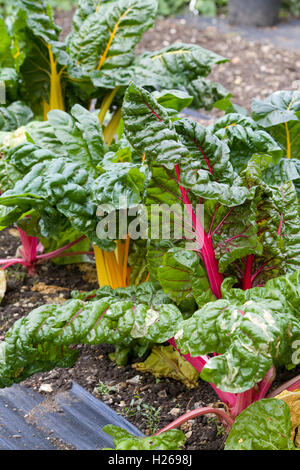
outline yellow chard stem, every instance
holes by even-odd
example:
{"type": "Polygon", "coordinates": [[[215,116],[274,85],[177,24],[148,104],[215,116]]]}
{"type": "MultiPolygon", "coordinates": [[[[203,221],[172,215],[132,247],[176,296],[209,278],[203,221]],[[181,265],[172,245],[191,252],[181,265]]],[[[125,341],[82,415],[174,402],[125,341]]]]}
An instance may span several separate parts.
{"type": "Polygon", "coordinates": [[[105,117],[110,106],[111,106],[112,102],[120,87],[116,87],[116,88],[106,95],[102,102],[101,107],[99,114],[99,121],[101,125],[103,125],[105,117]]]}
{"type": "Polygon", "coordinates": [[[51,110],[50,107],[50,106],[43,98],[43,120],[46,121],[48,120],[47,116],[49,111],[51,110]]]}
{"type": "Polygon", "coordinates": [[[122,111],[121,108],[117,111],[116,111],[108,125],[106,127],[103,132],[104,139],[107,145],[109,146],[112,142],[114,137],[117,132],[121,119],[122,115],[122,111]]]}
{"type": "Polygon", "coordinates": [[[49,56],[50,64],[50,83],[49,104],[43,99],[43,110],[44,120],[47,120],[47,115],[50,110],[58,109],[63,111],[65,110],[61,84],[61,75],[62,71],[58,73],[57,70],[57,62],[54,58],[52,50],[50,45],[48,45],[49,56]]]}
{"type": "Polygon", "coordinates": [[[94,246],[94,251],[96,264],[99,287],[109,286],[110,282],[106,268],[103,252],[100,248],[95,245],[94,246]]]}
{"type": "Polygon", "coordinates": [[[108,267],[108,272],[111,277],[112,287],[115,289],[119,287],[125,287],[120,270],[119,269],[118,263],[114,252],[104,252],[104,255],[106,263],[108,267]]]}
{"type": "Polygon", "coordinates": [[[127,280],[127,267],[129,244],[129,236],[125,243],[118,240],[117,243],[117,249],[113,252],[107,252],[101,249],[94,245],[94,250],[97,272],[99,287],[103,287],[107,285],[115,289],[121,287],[126,287],[127,285],[126,278],[127,280]]]}
{"type": "Polygon", "coordinates": [[[101,1],[102,0],[98,0],[98,3],[96,9],[96,13],[98,13],[100,7],[101,1]]]}

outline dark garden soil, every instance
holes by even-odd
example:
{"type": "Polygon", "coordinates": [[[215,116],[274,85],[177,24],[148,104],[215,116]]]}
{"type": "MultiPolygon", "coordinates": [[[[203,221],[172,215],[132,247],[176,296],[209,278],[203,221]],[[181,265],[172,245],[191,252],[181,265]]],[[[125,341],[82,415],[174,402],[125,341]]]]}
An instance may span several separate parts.
{"type": "Polygon", "coordinates": [[[236,33],[222,33],[213,26],[207,27],[201,30],[190,25],[186,19],[177,20],[173,19],[157,20],[156,27],[146,33],[138,47],[139,53],[143,49],[158,50],[177,41],[196,44],[213,51],[230,60],[230,62],[215,67],[209,77],[214,81],[221,83],[233,96],[233,101],[249,110],[253,99],[258,98],[263,99],[275,91],[285,89],[291,89],[300,85],[296,83],[300,76],[300,51],[283,50],[277,48],[270,43],[254,41],[247,41],[236,33]]]}
{"type": "MultiPolygon", "coordinates": [[[[114,349],[109,346],[104,345],[97,347],[86,347],[78,346],[80,353],[79,361],[70,369],[56,369],[50,372],[38,374],[25,381],[24,385],[39,391],[42,385],[49,384],[47,395],[68,389],[74,380],[124,416],[146,434],[150,434],[169,423],[178,416],[197,407],[215,404],[219,400],[209,385],[200,380],[197,389],[189,390],[182,384],[171,379],[159,380],[148,374],[141,375],[129,365],[125,367],[119,367],[109,359],[108,354],[114,349]]],[[[161,48],[178,40],[198,44],[231,59],[231,63],[218,66],[213,72],[210,78],[223,84],[234,96],[237,103],[249,108],[253,98],[264,98],[275,90],[291,88],[299,76],[300,66],[300,52],[283,51],[268,44],[259,44],[247,42],[237,35],[225,35],[220,33],[213,27],[200,31],[186,24],[185,20],[160,20],[152,30],[145,34],[139,47],[139,51],[144,49],[153,50],[161,48]]],[[[93,264],[62,266],[57,266],[50,262],[41,265],[34,277],[28,276],[23,268],[15,267],[7,269],[7,292],[0,306],[0,341],[4,338],[6,332],[18,318],[28,313],[34,308],[46,303],[61,303],[70,298],[71,290],[78,289],[84,291],[97,288],[96,272],[93,264]]],[[[188,438],[186,448],[191,450],[214,449],[223,449],[225,438],[213,418],[207,416],[198,418],[181,426],[188,438]]],[[[20,241],[16,229],[12,228],[0,233],[0,258],[14,256],[20,241]]],[[[66,34],[70,27],[70,14],[58,13],[57,19],[66,34]]],[[[283,373],[285,381],[295,375],[295,371],[283,373]]]]}
{"type": "MultiPolygon", "coordinates": [[[[230,60],[230,62],[215,67],[210,76],[211,79],[222,84],[233,96],[234,102],[250,110],[251,103],[254,98],[264,98],[278,90],[300,88],[300,51],[282,49],[267,41],[248,41],[235,32],[221,32],[214,26],[203,27],[190,24],[189,18],[178,19],[172,18],[168,19],[157,20],[154,28],[145,33],[137,48],[137,53],[147,50],[159,50],[175,42],[182,42],[196,44],[213,51],[230,60]]],[[[63,28],[63,37],[67,34],[71,26],[71,14],[60,12],[57,16],[56,22],[63,28]]]]}

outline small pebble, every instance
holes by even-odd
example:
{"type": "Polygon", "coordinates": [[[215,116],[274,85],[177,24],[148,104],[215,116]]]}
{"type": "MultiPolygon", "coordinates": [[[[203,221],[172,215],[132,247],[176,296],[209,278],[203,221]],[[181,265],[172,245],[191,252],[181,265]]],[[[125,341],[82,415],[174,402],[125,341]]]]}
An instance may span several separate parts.
{"type": "Polygon", "coordinates": [[[130,379],[126,380],[127,383],[135,385],[139,383],[140,381],[140,376],[138,375],[130,379]]]}
{"type": "Polygon", "coordinates": [[[53,389],[51,385],[51,384],[42,384],[39,389],[39,392],[50,393],[54,392],[53,391],[53,389]]]}
{"type": "Polygon", "coordinates": [[[174,416],[178,416],[180,414],[181,410],[180,408],[172,408],[169,412],[170,415],[174,416]]]}

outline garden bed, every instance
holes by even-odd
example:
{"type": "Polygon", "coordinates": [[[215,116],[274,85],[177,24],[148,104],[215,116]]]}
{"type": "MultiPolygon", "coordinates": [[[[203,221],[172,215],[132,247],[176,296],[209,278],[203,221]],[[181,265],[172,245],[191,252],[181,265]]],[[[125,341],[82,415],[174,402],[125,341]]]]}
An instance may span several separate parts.
{"type": "MultiPolygon", "coordinates": [[[[113,349],[110,345],[85,347],[78,346],[81,354],[77,363],[70,369],[54,369],[53,371],[37,374],[22,383],[38,392],[41,386],[47,384],[51,386],[52,391],[50,395],[69,389],[73,381],[79,384],[109,405],[145,433],[161,428],[168,424],[176,417],[199,406],[204,406],[217,402],[217,397],[209,385],[200,380],[198,389],[189,390],[182,384],[171,379],[157,381],[151,374],[140,375],[129,365],[125,367],[118,366],[109,359],[108,355],[113,349]],[[153,419],[147,412],[147,406],[152,407],[153,419]],[[98,392],[94,389],[100,384],[102,392],[98,392]],[[141,408],[140,413],[136,406],[140,404],[141,408]],[[144,417],[141,412],[149,415],[144,417]],[[130,406],[133,399],[135,404],[130,406]]],[[[23,268],[12,267],[7,270],[7,291],[0,307],[0,338],[17,319],[29,313],[33,308],[46,303],[52,303],[63,302],[70,297],[71,291],[75,289],[86,290],[97,288],[96,271],[93,265],[87,265],[88,273],[80,271],[76,265],[56,266],[50,262],[40,267],[34,277],[28,276],[23,268]],[[90,281],[85,280],[88,276],[90,281]]],[[[218,435],[218,429],[215,421],[205,417],[200,417],[193,421],[185,424],[182,428],[188,433],[187,449],[204,449],[215,450],[222,449],[225,439],[223,434],[218,435]]],[[[20,241],[14,230],[6,230],[0,234],[1,248],[0,253],[1,257],[14,255],[20,241]]]]}
{"type": "MultiPolygon", "coordinates": [[[[189,24],[189,19],[181,19],[169,18],[156,21],[155,27],[145,33],[137,48],[138,54],[145,50],[155,51],[159,48],[168,46],[176,41],[195,44],[213,51],[229,59],[229,63],[221,64],[213,70],[210,76],[212,80],[222,84],[234,97],[234,102],[249,109],[253,98],[263,99],[278,90],[292,88],[294,82],[299,80],[300,68],[300,51],[286,49],[277,47],[268,41],[247,41],[235,32],[229,33],[220,32],[214,25],[204,28],[189,24]]],[[[57,17],[57,22],[63,29],[63,37],[67,34],[71,25],[72,13],[66,13],[60,12],[57,17]]]]}
{"type": "MultiPolygon", "coordinates": [[[[76,346],[80,352],[80,358],[74,367],[67,369],[55,369],[50,372],[37,374],[25,381],[24,385],[49,396],[68,389],[73,381],[79,384],[119,412],[146,434],[151,435],[187,411],[204,406],[216,406],[219,399],[207,382],[199,381],[198,389],[190,390],[180,383],[170,379],[158,380],[148,374],[143,376],[129,365],[125,367],[117,366],[108,358],[113,349],[111,346],[101,345],[88,347],[76,346]]],[[[145,34],[137,52],[147,49],[153,50],[159,47],[168,46],[177,40],[201,45],[231,59],[231,64],[221,64],[211,77],[226,87],[235,97],[235,102],[249,109],[253,98],[264,98],[274,91],[285,88],[288,82],[290,88],[296,87],[298,72],[300,65],[300,56],[298,52],[282,51],[269,44],[249,43],[237,35],[224,35],[212,27],[203,31],[187,26],[186,19],[157,21],[155,28],[145,34]]],[[[14,322],[40,305],[54,303],[59,304],[70,298],[71,292],[75,289],[83,292],[98,288],[96,272],[93,262],[82,265],[57,266],[49,262],[39,267],[35,275],[31,277],[20,267],[8,268],[7,273],[7,291],[0,307],[0,341],[14,322]]],[[[226,437],[214,418],[209,415],[185,423],[181,428],[186,433],[187,439],[186,449],[223,449],[226,437]]],[[[14,256],[20,240],[16,229],[11,227],[0,233],[2,258],[14,256]]],[[[243,287],[249,290],[261,269],[251,278],[253,256],[249,254],[243,280],[243,287]]],[[[297,370],[278,373],[278,384],[295,376],[297,370]]],[[[214,120],[219,113],[216,109],[207,115],[206,124],[214,120]]],[[[281,212],[279,224],[275,233],[280,237],[284,220],[281,212]]],[[[70,15],[63,18],[64,34],[68,31],[70,15]]],[[[183,199],[187,197],[184,189],[179,184],[183,199]]],[[[176,172],[179,181],[180,171],[177,163],[176,172]]],[[[171,336],[164,337],[163,341],[173,336],[178,330],[174,330],[171,336]]],[[[210,234],[218,208],[213,217],[210,234]]],[[[154,112],[160,123],[163,120],[154,112]]],[[[287,151],[291,155],[290,142],[287,151]]],[[[213,286],[220,288],[220,282],[213,286]]],[[[213,173],[211,165],[208,169],[213,173]]]]}
{"type": "MultiPolygon", "coordinates": [[[[110,360],[109,355],[113,350],[113,346],[103,345],[99,346],[78,346],[80,353],[79,361],[70,369],[55,368],[53,371],[36,374],[21,384],[39,392],[42,385],[48,385],[48,392],[41,392],[49,397],[57,393],[70,389],[73,380],[115,410],[146,434],[150,434],[167,425],[177,417],[191,410],[204,406],[216,405],[218,398],[209,384],[200,379],[198,388],[190,390],[184,385],[172,379],[158,380],[150,374],[140,374],[129,365],[124,367],[117,365],[110,360]]],[[[87,291],[98,287],[96,279],[96,270],[93,264],[57,266],[50,262],[39,267],[34,277],[29,276],[23,268],[13,266],[7,270],[7,292],[0,306],[0,340],[17,319],[27,314],[34,308],[46,303],[62,303],[69,298],[73,289],[87,291]]],[[[222,450],[227,437],[213,416],[202,416],[183,424],[181,428],[187,436],[186,450],[222,450]]],[[[0,253],[1,257],[14,255],[20,241],[14,228],[0,233],[1,248],[0,253]]],[[[290,379],[300,373],[300,366],[291,371],[283,370],[279,372],[273,388],[290,379]]]]}

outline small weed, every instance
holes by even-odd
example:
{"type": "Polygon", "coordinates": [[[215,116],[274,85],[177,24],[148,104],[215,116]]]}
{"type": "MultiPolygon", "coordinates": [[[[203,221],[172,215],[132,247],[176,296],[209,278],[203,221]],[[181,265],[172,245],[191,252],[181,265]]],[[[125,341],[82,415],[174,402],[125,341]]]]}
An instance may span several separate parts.
{"type": "Polygon", "coordinates": [[[24,270],[21,266],[17,266],[13,269],[9,268],[6,270],[6,276],[7,280],[10,280],[14,282],[20,282],[18,281],[24,282],[26,276],[26,272],[24,270]]]}
{"type": "Polygon", "coordinates": [[[94,390],[100,395],[104,397],[108,395],[116,390],[116,387],[112,386],[109,386],[103,382],[99,382],[99,383],[95,388],[94,390]]]}
{"type": "Polygon", "coordinates": [[[161,408],[156,408],[151,405],[147,403],[143,403],[143,400],[137,393],[131,401],[129,406],[124,408],[124,413],[123,413],[126,417],[135,416],[142,416],[145,420],[146,425],[148,430],[151,435],[155,433],[159,429],[161,408]]]}
{"type": "Polygon", "coordinates": [[[210,424],[215,423],[217,428],[217,436],[224,436],[225,434],[225,430],[221,423],[219,422],[217,418],[213,417],[209,418],[207,418],[207,423],[210,424]]]}

